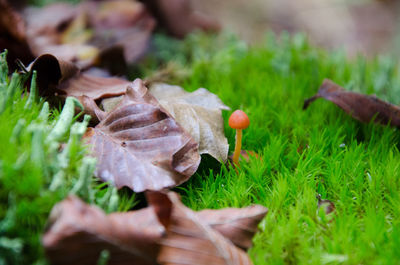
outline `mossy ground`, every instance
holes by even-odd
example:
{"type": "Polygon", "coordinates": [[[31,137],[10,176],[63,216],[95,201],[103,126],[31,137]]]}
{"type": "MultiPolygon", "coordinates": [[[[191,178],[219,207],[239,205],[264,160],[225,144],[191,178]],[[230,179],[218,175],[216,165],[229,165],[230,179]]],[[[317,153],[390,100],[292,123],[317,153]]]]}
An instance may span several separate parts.
{"type": "MultiPolygon", "coordinates": [[[[217,95],[231,108],[244,110],[250,118],[251,125],[244,133],[243,148],[258,153],[263,159],[253,159],[247,164],[243,164],[238,174],[226,168],[202,171],[179,189],[187,206],[195,209],[232,207],[241,207],[254,203],[261,204],[269,208],[269,213],[260,226],[261,231],[255,238],[250,254],[255,264],[395,264],[400,262],[399,240],[400,232],[400,174],[399,131],[390,127],[371,124],[363,124],[353,119],[333,104],[321,99],[317,101],[306,110],[302,110],[303,100],[316,93],[324,78],[329,78],[351,90],[375,95],[395,103],[400,103],[399,91],[400,87],[399,68],[393,59],[383,56],[369,60],[362,57],[348,59],[343,51],[327,52],[311,47],[300,33],[291,38],[283,34],[279,41],[267,34],[265,43],[248,49],[238,42],[228,42],[223,47],[200,37],[197,41],[202,44],[206,51],[216,51],[212,55],[198,51],[191,68],[193,74],[181,84],[190,91],[204,86],[217,95]],[[317,212],[317,194],[332,201],[336,207],[334,216],[324,216],[323,211],[317,212]]],[[[234,132],[225,122],[225,129],[232,151],[234,143],[234,132]]],[[[228,120],[230,113],[224,112],[224,121],[228,120]]]]}
{"type": "MultiPolygon", "coordinates": [[[[174,189],[180,193],[185,204],[195,210],[207,208],[240,207],[256,203],[269,207],[269,213],[260,226],[261,231],[254,237],[254,246],[249,252],[255,264],[395,264],[400,262],[400,230],[399,131],[390,127],[360,123],[347,115],[330,102],[318,100],[305,111],[302,110],[303,100],[315,94],[324,78],[329,78],[349,89],[378,96],[394,103],[400,103],[400,88],[399,67],[392,58],[384,57],[367,60],[362,57],[348,59],[343,52],[328,52],[311,47],[301,34],[290,38],[283,34],[278,42],[274,36],[267,35],[265,42],[256,47],[249,48],[238,40],[228,37],[215,38],[202,35],[193,35],[183,42],[157,37],[154,42],[156,53],[133,71],[147,77],[168,63],[190,74],[186,76],[175,75],[169,81],[191,91],[203,86],[216,94],[231,108],[244,110],[250,118],[251,125],[244,133],[243,147],[258,153],[262,157],[243,164],[237,173],[205,156],[200,169],[187,183],[174,189]],[[335,213],[329,217],[317,211],[317,194],[332,201],[336,207],[335,213]]],[[[51,207],[73,190],[87,201],[97,204],[108,211],[127,210],[139,201],[136,195],[125,190],[119,191],[118,204],[114,204],[117,193],[92,179],[89,191],[74,188],[82,177],[85,149],[77,143],[69,154],[68,165],[65,169],[65,185],[50,192],[49,188],[61,158],[53,160],[54,152],[43,142],[43,157],[52,163],[50,167],[32,162],[33,138],[31,123],[40,123],[51,129],[60,114],[56,109],[49,120],[36,121],[43,103],[38,102],[29,110],[24,108],[26,99],[18,92],[13,103],[0,116],[0,173],[0,219],[7,220],[0,223],[0,263],[30,264],[38,260],[43,262],[39,239],[51,207]],[[15,126],[23,118],[25,126],[17,140],[11,140],[15,126]]],[[[234,131],[225,124],[225,132],[233,150],[234,131]]],[[[231,113],[223,112],[225,122],[231,113]]],[[[59,141],[69,141],[68,134],[59,141]]],[[[43,139],[49,133],[45,129],[43,139]]]]}

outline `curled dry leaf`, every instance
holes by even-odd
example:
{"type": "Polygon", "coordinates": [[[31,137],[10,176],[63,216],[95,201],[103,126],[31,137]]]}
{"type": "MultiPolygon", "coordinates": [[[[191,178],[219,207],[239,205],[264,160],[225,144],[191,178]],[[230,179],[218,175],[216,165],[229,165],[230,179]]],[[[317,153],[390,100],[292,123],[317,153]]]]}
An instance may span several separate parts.
{"type": "Polygon", "coordinates": [[[218,210],[204,210],[197,212],[197,217],[201,220],[206,220],[207,224],[227,238],[238,247],[246,250],[252,246],[252,239],[257,230],[258,225],[267,213],[268,209],[260,205],[255,205],[240,209],[234,208],[229,208],[218,210]]]}
{"type": "MultiPolygon", "coordinates": [[[[231,223],[246,224],[245,228],[251,223],[250,227],[256,226],[266,212],[265,208],[258,206],[259,209],[254,211],[249,208],[239,209],[216,210],[209,213],[204,212],[196,213],[184,206],[175,193],[148,192],[147,196],[149,207],[141,210],[123,213],[114,213],[107,216],[99,208],[85,204],[76,197],[70,196],[53,208],[49,221],[48,227],[42,240],[46,254],[52,264],[96,264],[102,250],[108,250],[110,254],[108,264],[137,264],[141,265],[156,264],[185,264],[189,265],[216,264],[252,264],[246,253],[236,247],[212,228],[216,226],[216,221],[221,220],[226,224],[231,223]],[[249,214],[249,218],[257,216],[252,222],[248,222],[246,216],[240,212],[249,214]]],[[[226,234],[231,235],[238,230],[232,227],[232,232],[226,234]]]]}
{"type": "Polygon", "coordinates": [[[304,101],[303,109],[305,109],[316,99],[321,97],[332,102],[341,108],[346,112],[359,121],[367,123],[373,121],[386,125],[389,123],[394,126],[400,128],[400,109],[399,107],[379,99],[373,96],[370,96],[348,91],[336,84],[331,80],[325,79],[318,92],[316,95],[304,101]]]}
{"type": "MultiPolygon", "coordinates": [[[[206,219],[200,219],[197,214],[182,204],[177,194],[170,192],[167,196],[173,205],[171,216],[170,223],[167,229],[167,233],[166,237],[161,238],[160,243],[161,247],[157,260],[159,264],[171,265],[174,264],[187,264],[206,265],[213,264],[217,265],[228,264],[252,264],[251,260],[244,251],[236,247],[219,233],[212,229],[207,223],[206,219]]],[[[152,205],[152,198],[153,194],[149,192],[148,196],[150,205],[152,205]]]]}
{"type": "MultiPolygon", "coordinates": [[[[119,78],[101,77],[85,74],[73,63],[58,59],[54,56],[49,54],[45,54],[38,57],[28,68],[29,71],[37,70],[37,83],[39,90],[39,94],[44,97],[52,97],[56,95],[71,96],[78,98],[84,106],[85,105],[82,99],[83,95],[93,100],[109,97],[121,95],[125,93],[127,87],[130,83],[129,81],[119,78]]],[[[87,110],[85,107],[86,113],[94,113],[93,107],[89,104],[87,110]]]]}
{"type": "Polygon", "coordinates": [[[160,190],[164,188],[173,187],[182,183],[195,173],[200,162],[200,157],[198,153],[198,145],[189,134],[185,132],[179,124],[160,106],[155,98],[148,93],[147,89],[140,79],[136,79],[128,88],[122,102],[112,111],[108,113],[105,117],[92,131],[90,141],[93,153],[98,160],[96,176],[105,181],[109,181],[119,188],[125,186],[129,187],[136,192],[147,190],[160,190]]]}
{"type": "Polygon", "coordinates": [[[127,264],[150,265],[157,264],[156,257],[159,251],[159,246],[157,243],[165,232],[165,228],[160,224],[152,207],[129,213],[119,213],[111,214],[107,216],[102,210],[94,206],[89,206],[76,197],[71,195],[54,207],[49,218],[48,228],[43,237],[42,242],[45,249],[46,255],[52,264],[59,265],[79,264],[86,265],[90,265],[97,264],[101,251],[108,250],[110,254],[108,264],[127,264]]]}

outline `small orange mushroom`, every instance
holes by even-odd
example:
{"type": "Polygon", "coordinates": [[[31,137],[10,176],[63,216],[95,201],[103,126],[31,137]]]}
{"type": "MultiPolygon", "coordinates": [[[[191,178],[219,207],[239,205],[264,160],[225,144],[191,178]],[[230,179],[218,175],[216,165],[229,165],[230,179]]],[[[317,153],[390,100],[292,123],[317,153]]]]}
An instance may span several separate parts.
{"type": "Polygon", "coordinates": [[[239,165],[239,158],[241,151],[242,131],[242,130],[247,128],[249,126],[250,122],[248,117],[244,111],[240,110],[235,110],[231,115],[228,122],[230,127],[234,129],[236,129],[236,137],[235,148],[233,156],[233,162],[235,165],[239,165]]]}

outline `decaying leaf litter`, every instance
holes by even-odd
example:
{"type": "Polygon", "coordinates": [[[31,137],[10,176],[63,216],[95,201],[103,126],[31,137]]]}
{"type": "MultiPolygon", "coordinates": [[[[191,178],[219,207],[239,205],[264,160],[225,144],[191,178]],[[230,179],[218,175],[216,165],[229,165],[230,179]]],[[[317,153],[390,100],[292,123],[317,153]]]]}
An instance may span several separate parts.
{"type": "MultiPolygon", "coordinates": [[[[109,113],[105,113],[104,110],[99,109],[97,104],[95,100],[103,99],[112,96],[123,94],[125,94],[124,98],[123,102],[126,101],[125,99],[129,97],[137,99],[146,94],[147,92],[142,92],[142,95],[138,95],[136,96],[132,95],[133,89],[128,89],[128,92],[125,93],[125,90],[123,90],[124,84],[129,86],[130,82],[123,79],[115,78],[106,78],[102,79],[97,77],[92,77],[81,72],[88,68],[90,65],[94,65],[94,58],[100,58],[99,52],[94,52],[90,48],[84,46],[83,51],[84,49],[83,55],[80,53],[71,57],[68,56],[64,57],[65,61],[73,62],[73,67],[70,69],[79,69],[77,70],[72,70],[73,74],[71,76],[60,74],[60,78],[53,83],[54,86],[46,91],[51,91],[59,89],[60,90],[64,90],[64,96],[68,96],[68,95],[77,97],[81,102],[84,106],[88,106],[86,111],[95,117],[100,121],[107,120],[114,112],[125,112],[125,108],[131,104],[125,105],[122,102],[120,106],[109,109],[109,113]],[[94,85],[92,84],[98,81],[97,85],[104,85],[104,90],[97,94],[97,99],[96,96],[97,91],[95,92],[89,87],[88,91],[83,92],[79,95],[73,94],[82,92],[81,90],[86,89],[88,85],[94,85]],[[87,60],[86,55],[94,55],[94,57],[87,60]],[[111,92],[107,90],[109,85],[111,88],[111,92]],[[81,69],[74,65],[80,65],[81,69]],[[67,80],[63,80],[64,75],[67,80]],[[90,94],[92,92],[95,94],[90,94]]],[[[337,91],[333,89],[328,89],[328,94],[325,89],[322,88],[317,96],[318,97],[323,97],[334,102],[345,110],[353,115],[358,119],[369,122],[376,115],[383,123],[387,123],[395,120],[397,111],[395,107],[388,105],[383,102],[378,101],[378,106],[373,105],[374,103],[373,98],[369,98],[368,104],[372,104],[371,110],[366,114],[363,113],[363,109],[354,105],[357,103],[357,100],[351,100],[347,101],[348,98],[355,97],[356,99],[363,100],[363,97],[353,96],[342,96],[342,94],[336,95],[330,95],[329,93],[337,91]],[[379,115],[379,113],[384,113],[382,118],[379,115]]],[[[206,154],[207,152],[223,161],[226,156],[225,151],[220,151],[227,147],[222,145],[219,147],[212,149],[205,144],[205,149],[204,147],[206,154]]],[[[201,145],[201,140],[204,143],[215,143],[215,139],[222,135],[220,131],[218,137],[212,131],[211,136],[209,135],[203,138],[197,134],[192,131],[192,135],[197,143],[201,145]]],[[[82,30],[78,27],[84,27],[82,25],[84,21],[84,16],[79,15],[78,17],[73,20],[67,31],[82,30]]],[[[168,113],[180,123],[178,118],[177,118],[173,109],[165,110],[164,114],[168,116],[168,113]]],[[[163,99],[155,97],[161,102],[153,104],[161,106],[160,108],[168,109],[169,104],[167,103],[162,104],[163,99]]],[[[217,112],[227,108],[225,107],[221,101],[220,105],[214,106],[211,108],[217,112]]],[[[42,96],[44,90],[49,89],[49,85],[47,84],[39,87],[39,91],[42,91],[42,96]]],[[[109,170],[106,169],[105,177],[100,177],[106,180],[110,180],[109,170]]],[[[163,257],[160,262],[164,262],[164,258],[168,260],[170,256],[167,254],[159,256],[163,257]]],[[[117,175],[113,175],[110,182],[115,184],[115,179],[120,177],[117,175]]],[[[120,147],[125,147],[126,141],[119,141],[120,147]]],[[[47,76],[40,71],[41,70],[35,69],[38,73],[38,80],[40,75],[47,76]]],[[[57,96],[60,94],[56,91],[54,94],[50,94],[49,96],[57,96]]],[[[139,105],[144,103],[137,100],[134,104],[139,105]]],[[[189,100],[182,99],[182,101],[174,104],[183,104],[183,101],[187,101],[189,100]]],[[[136,190],[132,184],[131,188],[136,191],[141,191],[141,189],[136,190]]],[[[220,124],[214,127],[219,128],[224,128],[220,124]]],[[[167,169],[171,163],[167,161],[166,165],[167,169]]],[[[63,61],[55,58],[58,64],[63,61]]],[[[190,108],[195,108],[187,103],[189,102],[184,102],[184,104],[188,104],[190,108]]],[[[175,184],[171,185],[167,183],[166,187],[174,186],[175,184]]],[[[137,84],[141,80],[137,80],[133,85],[137,84]]],[[[87,137],[90,137],[91,133],[87,133],[87,137]]],[[[150,189],[154,189],[152,188],[143,188],[143,190],[150,189]]],[[[185,128],[188,132],[190,127],[185,128]]],[[[170,250],[165,252],[170,254],[170,250]]],[[[200,127],[197,132],[202,130],[200,127]]],[[[175,164],[173,161],[172,163],[173,167],[175,164]]],[[[80,47],[76,50],[80,51],[80,47]]],[[[105,102],[102,106],[106,106],[105,102]]],[[[217,117],[221,117],[220,113],[217,117]]],[[[122,125],[122,128],[127,128],[122,125]]],[[[129,129],[132,128],[128,125],[129,129]]],[[[226,140],[224,137],[221,139],[226,140]]],[[[28,66],[27,70],[30,70],[28,66]]],[[[163,86],[169,86],[164,84],[163,86]]],[[[198,105],[197,103],[192,105],[198,105]]],[[[107,129],[109,133],[111,131],[107,129]]],[[[180,151],[182,152],[187,150],[183,149],[184,151],[180,151]]],[[[184,169],[188,169],[185,166],[184,169]]],[[[177,183],[181,183],[178,180],[177,183]]],[[[395,121],[393,124],[396,125],[395,121]]],[[[158,164],[163,164],[161,163],[155,163],[158,164]]],[[[167,102],[169,100],[164,100],[167,102]]],[[[184,95],[181,97],[185,97],[184,95]]],[[[193,114],[196,115],[197,113],[193,114]]],[[[115,132],[119,131],[112,131],[115,132]]]]}
{"type": "Polygon", "coordinates": [[[10,59],[18,58],[27,65],[34,58],[46,53],[50,53],[59,59],[75,63],[79,68],[86,69],[96,65],[107,69],[113,74],[125,74],[127,64],[135,63],[142,57],[149,47],[149,40],[157,25],[166,29],[174,35],[182,37],[196,29],[215,31],[219,30],[219,25],[215,20],[192,10],[189,1],[144,1],[144,3],[134,0],[98,1],[85,1],[77,5],[65,3],[55,3],[42,8],[36,8],[30,7],[26,8],[19,14],[12,9],[6,0],[2,0],[2,17],[0,29],[2,39],[0,49],[10,49],[10,59]],[[171,4],[178,8],[171,12],[171,4]]]}
{"type": "Polygon", "coordinates": [[[240,247],[246,250],[251,246],[251,239],[257,230],[257,225],[267,213],[267,209],[261,206],[251,206],[243,209],[233,208],[218,210],[206,210],[198,212],[194,212],[183,205],[176,193],[148,192],[147,197],[149,207],[136,211],[121,213],[113,213],[107,216],[101,210],[94,206],[87,205],[76,197],[70,196],[54,207],[50,217],[50,224],[43,238],[44,245],[48,256],[52,264],[69,264],[78,262],[82,264],[92,264],[96,262],[101,251],[105,249],[110,252],[109,264],[131,264],[133,260],[137,264],[251,264],[249,258],[240,247]]]}

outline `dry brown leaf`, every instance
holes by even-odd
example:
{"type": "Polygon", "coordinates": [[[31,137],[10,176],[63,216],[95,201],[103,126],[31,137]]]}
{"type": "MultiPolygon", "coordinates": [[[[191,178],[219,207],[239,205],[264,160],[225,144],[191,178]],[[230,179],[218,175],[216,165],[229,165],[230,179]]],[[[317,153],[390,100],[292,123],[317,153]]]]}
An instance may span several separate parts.
{"type": "Polygon", "coordinates": [[[227,238],[238,247],[246,250],[252,246],[252,239],[257,230],[258,225],[267,213],[268,209],[260,205],[254,205],[242,209],[234,208],[229,208],[218,210],[203,210],[196,213],[198,218],[201,220],[206,220],[207,224],[227,238]]]}
{"type": "Polygon", "coordinates": [[[359,121],[367,123],[373,121],[386,125],[389,123],[394,126],[400,128],[400,109],[399,107],[379,99],[374,96],[370,96],[348,91],[336,84],[331,80],[325,79],[318,92],[316,95],[304,101],[303,109],[305,109],[316,99],[321,97],[332,102],[341,108],[346,112],[359,121]]]}
{"type": "Polygon", "coordinates": [[[76,54],[80,49],[79,45],[66,45],[61,42],[60,37],[61,33],[63,32],[79,13],[77,7],[66,3],[56,3],[54,4],[48,5],[42,8],[35,8],[31,7],[24,10],[24,16],[27,26],[26,34],[29,45],[32,50],[33,54],[37,56],[48,53],[53,54],[59,58],[68,61],[77,61],[76,54]]]}
{"type": "Polygon", "coordinates": [[[228,142],[224,132],[224,122],[222,117],[221,110],[230,110],[216,95],[203,88],[190,93],[185,91],[182,87],[165,84],[153,84],[149,90],[151,94],[157,98],[160,103],[195,140],[199,145],[199,150],[200,154],[209,154],[221,162],[226,162],[229,148],[228,142]]]}
{"type": "MultiPolygon", "coordinates": [[[[224,122],[221,114],[221,110],[230,110],[216,95],[203,88],[201,88],[191,93],[187,92],[181,87],[160,83],[156,83],[151,86],[149,91],[169,113],[194,139],[199,145],[199,154],[209,154],[219,161],[226,162],[229,148],[228,142],[224,132],[224,122]]],[[[110,111],[120,102],[122,97],[106,99],[102,101],[102,106],[106,112],[110,111]]]]}
{"type": "Polygon", "coordinates": [[[86,73],[81,73],[71,78],[60,84],[59,89],[61,91],[67,96],[71,96],[75,97],[86,96],[94,100],[121,95],[125,93],[127,86],[132,82],[119,78],[104,77],[100,77],[84,74],[86,73]]]}
{"type": "Polygon", "coordinates": [[[109,181],[119,188],[125,186],[129,187],[136,192],[147,190],[160,190],[164,188],[173,187],[182,183],[195,173],[200,162],[200,157],[198,153],[198,145],[189,134],[185,132],[182,128],[158,103],[154,97],[150,95],[140,79],[136,79],[128,88],[122,102],[112,111],[92,130],[90,142],[93,154],[98,160],[96,176],[105,181],[109,181]]]}
{"type": "Polygon", "coordinates": [[[125,93],[126,89],[130,82],[121,78],[101,77],[90,75],[80,71],[80,69],[72,63],[58,59],[54,56],[49,54],[45,54],[38,57],[35,61],[31,63],[28,69],[30,71],[37,70],[37,80],[40,96],[51,97],[57,95],[72,96],[79,99],[83,96],[86,96],[94,100],[109,97],[121,95],[125,93]]]}
{"type": "MultiPolygon", "coordinates": [[[[159,246],[157,243],[165,232],[163,225],[159,223],[153,208],[149,207],[145,209],[128,213],[117,213],[106,216],[104,212],[95,206],[89,206],[75,196],[70,196],[54,207],[49,218],[48,228],[42,240],[46,255],[52,264],[57,265],[64,265],[75,264],[90,265],[97,264],[101,251],[108,250],[110,254],[108,264],[116,264],[121,265],[126,264],[153,265],[157,264],[156,257],[159,251],[159,246]]],[[[163,210],[169,210],[165,206],[163,210]]]]}
{"type": "Polygon", "coordinates": [[[204,211],[199,213],[192,211],[181,203],[177,194],[171,192],[167,194],[159,192],[148,192],[146,196],[150,207],[141,210],[123,213],[114,213],[106,216],[103,211],[94,206],[87,205],[75,196],[70,196],[53,208],[46,231],[42,239],[46,254],[51,264],[61,265],[72,264],[96,264],[102,250],[108,250],[110,254],[108,264],[136,264],[140,265],[157,264],[185,264],[189,265],[216,264],[251,264],[248,255],[217,232],[213,228],[221,219],[224,224],[225,228],[231,227],[234,231],[238,231],[226,220],[231,220],[235,224],[243,224],[247,227],[257,226],[257,224],[266,213],[265,208],[260,206],[254,211],[249,208],[239,209],[216,210],[208,213],[204,211]],[[232,217],[223,216],[232,214],[232,217]],[[249,218],[254,220],[249,222],[249,218]]]}
{"type": "Polygon", "coordinates": [[[88,2],[82,4],[89,14],[91,19],[91,23],[94,29],[94,37],[90,42],[91,44],[101,48],[102,51],[110,49],[113,47],[122,47],[125,60],[129,63],[135,62],[141,58],[147,49],[149,40],[156,25],[155,19],[151,16],[147,9],[141,2],[130,0],[115,0],[111,1],[104,1],[99,4],[95,2],[88,2]]]}
{"type": "Polygon", "coordinates": [[[125,70],[126,62],[131,63],[137,61],[147,49],[149,40],[155,26],[155,20],[151,17],[142,3],[132,0],[116,0],[114,1],[88,1],[75,6],[68,4],[55,4],[49,5],[44,8],[30,8],[25,11],[26,16],[28,41],[35,55],[50,53],[62,60],[73,62],[81,68],[87,68],[92,65],[111,66],[112,72],[125,70]],[[116,64],[121,66],[114,68],[116,64]]]}
{"type": "MultiPolygon", "coordinates": [[[[156,83],[151,86],[149,91],[169,113],[194,139],[199,145],[199,154],[208,154],[212,156],[216,159],[225,163],[227,158],[229,147],[227,139],[224,133],[224,122],[221,114],[221,110],[230,110],[216,95],[203,88],[201,88],[191,93],[187,92],[181,87],[160,83],[156,83]]],[[[121,101],[122,97],[109,98],[102,101],[103,108],[106,112],[110,111],[121,101]]]]}
{"type": "MultiPolygon", "coordinates": [[[[178,264],[197,265],[207,265],[238,264],[236,265],[252,264],[251,260],[244,251],[236,247],[219,233],[215,231],[207,224],[205,219],[200,219],[197,214],[182,204],[177,194],[170,191],[167,196],[173,205],[172,209],[170,222],[167,228],[167,233],[166,237],[161,238],[160,242],[161,248],[157,260],[159,264],[168,265],[178,264]]],[[[153,205],[152,197],[154,193],[149,193],[147,197],[150,205],[153,205]]]]}

